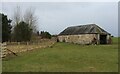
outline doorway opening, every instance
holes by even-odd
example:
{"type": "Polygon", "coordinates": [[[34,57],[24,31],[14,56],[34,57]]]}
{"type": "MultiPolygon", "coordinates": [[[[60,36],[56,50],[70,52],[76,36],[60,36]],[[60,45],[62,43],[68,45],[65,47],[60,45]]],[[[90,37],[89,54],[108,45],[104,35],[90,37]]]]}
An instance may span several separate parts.
{"type": "Polygon", "coordinates": [[[100,35],[100,44],[107,44],[107,35],[100,35]]]}

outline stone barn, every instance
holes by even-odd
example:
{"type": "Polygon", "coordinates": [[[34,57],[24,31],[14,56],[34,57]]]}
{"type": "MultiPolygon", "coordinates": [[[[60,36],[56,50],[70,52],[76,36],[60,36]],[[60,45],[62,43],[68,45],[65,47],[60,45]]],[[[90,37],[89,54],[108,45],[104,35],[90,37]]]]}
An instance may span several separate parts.
{"type": "Polygon", "coordinates": [[[100,27],[95,24],[89,24],[87,25],[74,26],[70,27],[67,28],[59,34],[57,39],[58,39],[59,42],[67,42],[71,43],[84,44],[107,44],[111,43],[111,34],[106,31],[100,27]]]}

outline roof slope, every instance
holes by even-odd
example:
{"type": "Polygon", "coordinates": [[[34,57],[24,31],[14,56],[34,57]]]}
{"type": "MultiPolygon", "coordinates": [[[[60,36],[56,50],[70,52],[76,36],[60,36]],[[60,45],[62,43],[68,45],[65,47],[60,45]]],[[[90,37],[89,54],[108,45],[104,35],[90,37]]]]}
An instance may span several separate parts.
{"type": "Polygon", "coordinates": [[[66,28],[64,31],[59,34],[60,35],[72,35],[85,34],[96,34],[94,33],[101,34],[111,34],[107,32],[95,24],[90,24],[86,25],[74,26],[66,28]]]}

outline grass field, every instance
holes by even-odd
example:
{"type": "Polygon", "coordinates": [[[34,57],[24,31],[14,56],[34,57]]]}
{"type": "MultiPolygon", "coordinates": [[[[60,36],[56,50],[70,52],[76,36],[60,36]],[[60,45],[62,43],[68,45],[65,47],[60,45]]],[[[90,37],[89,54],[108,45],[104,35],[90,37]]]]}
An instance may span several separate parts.
{"type": "Polygon", "coordinates": [[[79,45],[67,43],[57,43],[53,45],[55,46],[48,48],[38,49],[26,52],[20,53],[19,53],[17,57],[13,56],[10,56],[3,61],[3,68],[2,66],[3,72],[88,72],[92,71],[97,72],[117,72],[118,70],[118,47],[117,42],[118,42],[117,38],[113,38],[113,41],[114,43],[110,45],[79,45]]]}

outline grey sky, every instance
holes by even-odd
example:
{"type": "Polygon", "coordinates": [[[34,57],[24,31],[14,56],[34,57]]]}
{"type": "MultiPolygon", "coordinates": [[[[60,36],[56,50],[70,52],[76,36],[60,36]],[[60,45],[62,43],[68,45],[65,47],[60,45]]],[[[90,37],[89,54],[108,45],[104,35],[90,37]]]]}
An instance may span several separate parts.
{"type": "Polygon", "coordinates": [[[94,23],[101,27],[110,33],[115,36],[118,36],[118,6],[117,2],[35,2],[37,3],[33,2],[29,3],[27,2],[17,3],[13,2],[15,3],[2,3],[2,10],[0,10],[0,12],[2,11],[4,13],[8,15],[8,17],[12,19],[12,17],[14,9],[17,5],[21,7],[22,11],[24,12],[25,9],[31,7],[34,9],[35,9],[35,14],[38,18],[38,30],[41,30],[48,31],[52,34],[58,34],[62,31],[67,27],[72,26],[82,25],[92,23],[94,23]]]}

